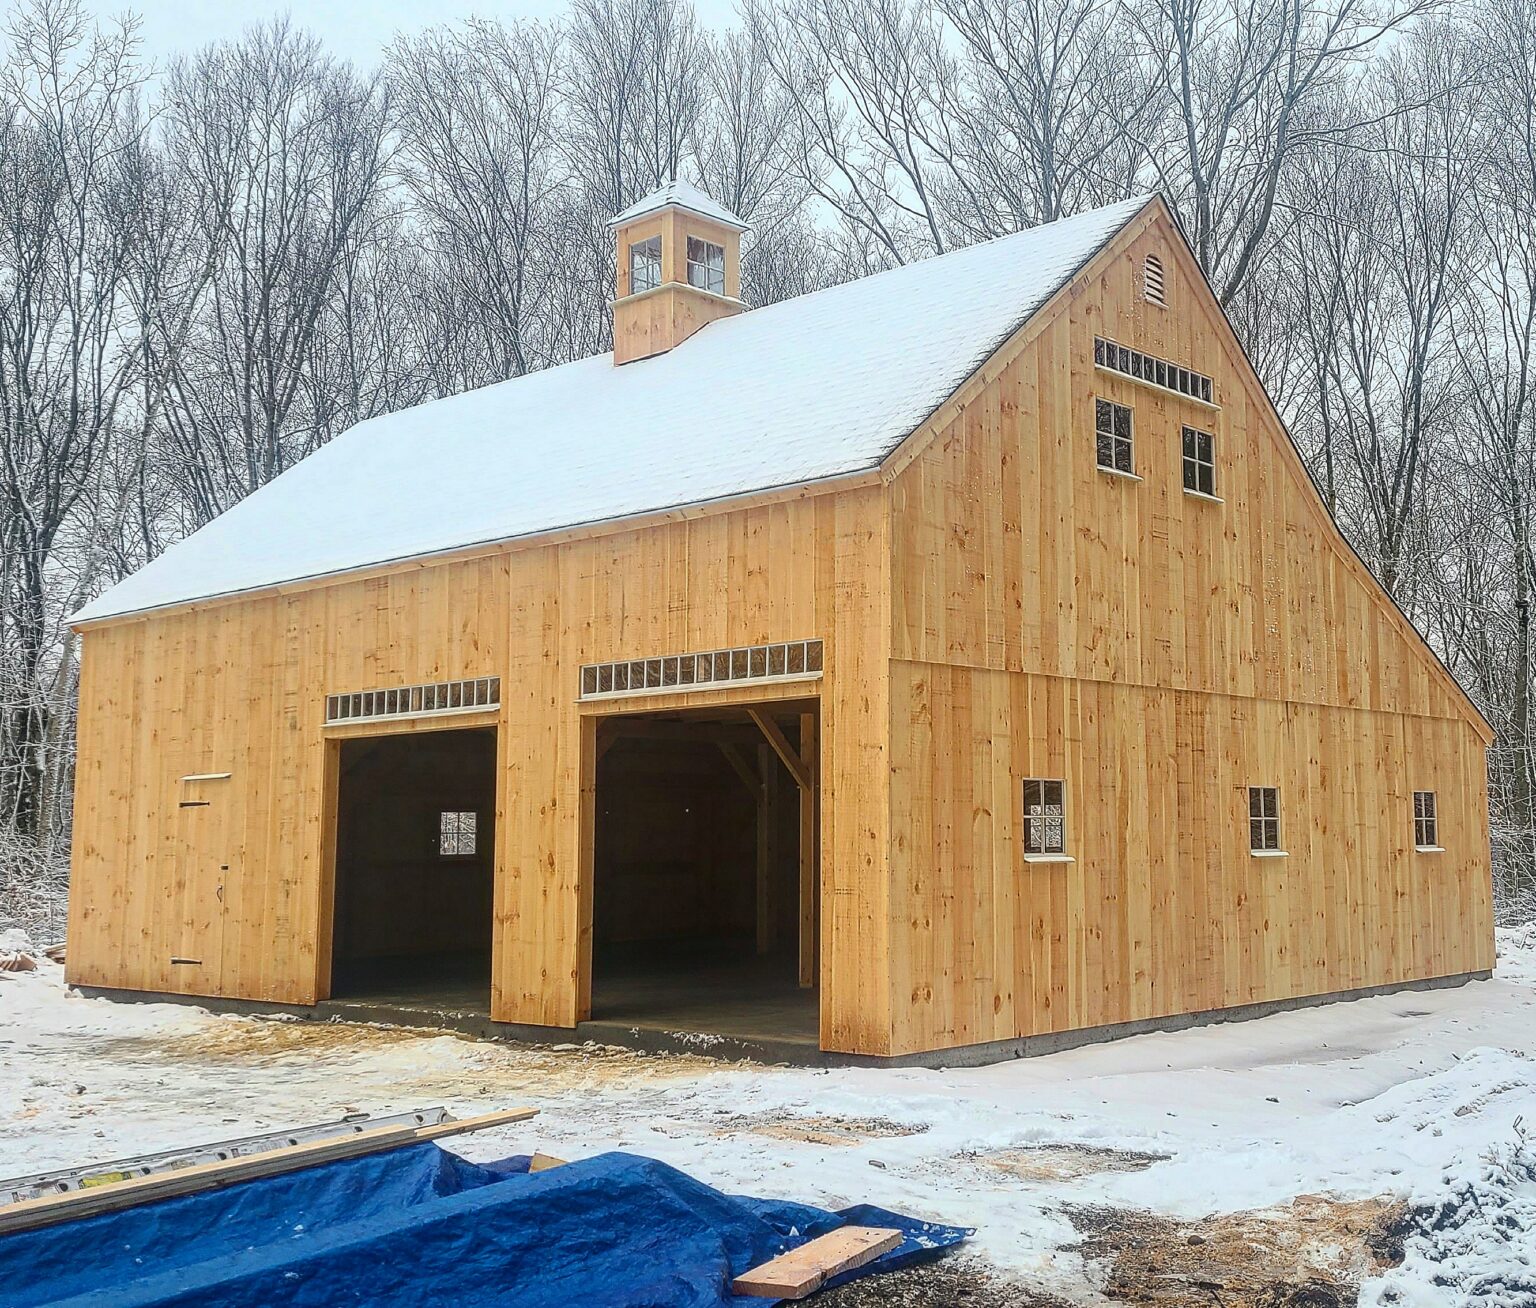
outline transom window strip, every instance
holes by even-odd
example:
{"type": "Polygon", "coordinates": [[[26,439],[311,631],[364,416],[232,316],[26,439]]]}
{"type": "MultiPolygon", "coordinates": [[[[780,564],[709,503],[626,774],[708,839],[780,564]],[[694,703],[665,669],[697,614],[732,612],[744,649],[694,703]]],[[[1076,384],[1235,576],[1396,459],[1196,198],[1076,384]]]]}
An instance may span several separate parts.
{"type": "Polygon", "coordinates": [[[661,690],[670,690],[776,679],[820,676],[823,669],[823,644],[821,640],[802,640],[753,646],[584,665],[580,675],[580,697],[584,699],[661,690]]]}
{"type": "Polygon", "coordinates": [[[1031,779],[1023,780],[1024,853],[1031,855],[1060,854],[1065,853],[1064,832],[1064,782],[1058,779],[1031,779]]]}
{"type": "Polygon", "coordinates": [[[393,688],[326,696],[326,724],[395,717],[414,716],[499,707],[500,677],[489,677],[410,685],[393,688]]]}
{"type": "Polygon", "coordinates": [[[1094,358],[1096,366],[1131,377],[1137,380],[1208,403],[1213,403],[1213,385],[1210,377],[1174,363],[1118,344],[1104,338],[1095,337],[1094,358]]]}
{"type": "Polygon", "coordinates": [[[1439,844],[1436,793],[1432,791],[1413,791],[1415,844],[1420,848],[1436,848],[1439,844]]]}
{"type": "Polygon", "coordinates": [[[1280,849],[1279,834],[1278,789],[1274,787],[1249,787],[1250,848],[1254,851],[1276,851],[1280,849]]]}

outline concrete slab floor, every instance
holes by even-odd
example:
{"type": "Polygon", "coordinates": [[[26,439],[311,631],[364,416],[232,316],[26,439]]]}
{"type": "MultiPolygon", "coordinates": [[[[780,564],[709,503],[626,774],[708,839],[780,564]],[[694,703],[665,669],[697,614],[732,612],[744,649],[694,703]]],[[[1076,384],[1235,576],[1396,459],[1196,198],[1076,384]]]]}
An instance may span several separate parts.
{"type": "MultiPolygon", "coordinates": [[[[634,1045],[631,1034],[718,1036],[748,1054],[800,1056],[820,1048],[817,991],[798,986],[792,960],[724,949],[628,946],[602,949],[594,961],[592,1020],[576,1028],[575,1038],[634,1045]]],[[[332,998],[317,1006],[326,1016],[411,1025],[443,1025],[473,1033],[498,1029],[489,1017],[489,955],[457,954],[338,962],[332,998]]],[[[544,1039],[558,1038],[558,1032],[542,1029],[544,1039]]]]}

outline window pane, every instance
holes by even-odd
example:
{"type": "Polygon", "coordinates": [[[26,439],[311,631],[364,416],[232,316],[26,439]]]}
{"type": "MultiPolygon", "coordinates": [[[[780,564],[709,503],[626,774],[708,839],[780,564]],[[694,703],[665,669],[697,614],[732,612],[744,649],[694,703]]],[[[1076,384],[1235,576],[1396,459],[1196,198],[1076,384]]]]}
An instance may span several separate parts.
{"type": "Polygon", "coordinates": [[[1130,441],[1116,441],[1116,469],[1125,472],[1133,472],[1132,449],[1130,441]]]}
{"type": "Polygon", "coordinates": [[[1114,442],[1111,435],[1100,433],[1097,438],[1097,444],[1096,457],[1098,465],[1102,467],[1112,467],[1114,462],[1113,447],[1114,442]]]}
{"type": "Polygon", "coordinates": [[[1126,406],[1114,405],[1114,432],[1117,437],[1129,439],[1132,433],[1132,410],[1126,406]]]}
{"type": "Polygon", "coordinates": [[[1112,412],[1112,407],[1109,402],[1102,399],[1096,399],[1095,420],[1096,430],[1100,432],[1109,432],[1113,429],[1112,412]]]}
{"type": "Polygon", "coordinates": [[[1197,465],[1192,461],[1186,459],[1183,463],[1183,484],[1186,489],[1194,490],[1198,488],[1197,465]]]}

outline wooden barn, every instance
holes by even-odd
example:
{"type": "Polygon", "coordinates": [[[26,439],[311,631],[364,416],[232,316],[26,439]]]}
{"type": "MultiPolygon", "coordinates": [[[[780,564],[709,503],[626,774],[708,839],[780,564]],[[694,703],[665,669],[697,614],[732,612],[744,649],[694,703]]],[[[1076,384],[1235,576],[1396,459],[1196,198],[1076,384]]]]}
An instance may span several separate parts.
{"type": "Polygon", "coordinates": [[[683,1031],[792,1042],[842,1056],[990,1058],[1207,1015],[1485,975],[1493,963],[1484,719],[1340,535],[1163,201],[1136,199],[763,309],[739,299],[741,222],[696,190],[676,182],[615,219],[614,352],[361,423],[84,608],[68,976],[83,986],[317,1007],[355,1003],[473,1012],[509,1028],[683,1031]]]}

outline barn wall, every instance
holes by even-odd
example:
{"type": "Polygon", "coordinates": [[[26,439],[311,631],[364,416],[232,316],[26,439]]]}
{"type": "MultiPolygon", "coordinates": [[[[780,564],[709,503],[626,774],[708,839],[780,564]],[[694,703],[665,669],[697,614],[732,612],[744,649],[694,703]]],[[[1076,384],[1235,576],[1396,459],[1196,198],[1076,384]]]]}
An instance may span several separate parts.
{"type": "Polygon", "coordinates": [[[829,801],[821,831],[823,932],[823,1035],[830,1047],[879,1052],[887,1043],[885,733],[889,628],[886,499],[879,488],[801,499],[635,530],[109,624],[84,633],[69,975],[78,984],[311,1003],[326,984],[326,694],[441,679],[500,675],[502,682],[493,1016],[501,1020],[569,1026],[581,1013],[580,964],[590,902],[582,883],[580,762],[584,735],[576,697],[580,663],[811,636],[824,639],[822,770],[829,801]],[[222,772],[230,779],[182,783],[184,775],[222,772]]]}
{"type": "Polygon", "coordinates": [[[1132,230],[1055,311],[1032,324],[1030,343],[943,423],[892,486],[892,813],[910,816],[910,839],[892,844],[892,981],[899,1050],[965,1043],[1486,968],[1492,952],[1483,741],[1454,685],[1338,536],[1179,241],[1162,219],[1132,230]],[[1065,776],[1075,864],[1025,864],[1017,844],[1022,778],[1065,776]],[[1095,333],[1199,369],[1214,378],[1219,412],[1093,368],[1095,333]],[[1248,784],[1279,784],[1295,846],[1289,859],[1251,859],[1237,797],[1248,784]],[[1134,406],[1138,482],[1095,468],[1094,395],[1134,406]],[[1216,433],[1219,504],[1182,493],[1179,441],[1183,422],[1216,433]],[[1412,853],[1409,790],[1438,790],[1448,853],[1412,853]],[[1141,257],[1154,250],[1168,265],[1169,308],[1139,298],[1141,257]]]}

